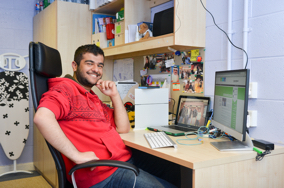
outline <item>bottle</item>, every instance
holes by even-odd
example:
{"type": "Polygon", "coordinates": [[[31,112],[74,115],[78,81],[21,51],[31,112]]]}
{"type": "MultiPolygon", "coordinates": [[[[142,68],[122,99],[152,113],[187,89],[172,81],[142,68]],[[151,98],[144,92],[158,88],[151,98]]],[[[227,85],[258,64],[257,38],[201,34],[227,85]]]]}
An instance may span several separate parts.
{"type": "Polygon", "coordinates": [[[35,5],[35,14],[38,14],[40,10],[39,2],[38,1],[35,5]]]}
{"type": "Polygon", "coordinates": [[[43,1],[40,1],[39,4],[39,10],[42,11],[43,9],[43,1]]]}
{"type": "Polygon", "coordinates": [[[140,39],[139,33],[139,29],[137,25],[136,38],[135,36],[135,41],[139,41],[140,39]]]}
{"type": "Polygon", "coordinates": [[[48,0],[44,0],[43,3],[45,9],[49,4],[48,0]]]}

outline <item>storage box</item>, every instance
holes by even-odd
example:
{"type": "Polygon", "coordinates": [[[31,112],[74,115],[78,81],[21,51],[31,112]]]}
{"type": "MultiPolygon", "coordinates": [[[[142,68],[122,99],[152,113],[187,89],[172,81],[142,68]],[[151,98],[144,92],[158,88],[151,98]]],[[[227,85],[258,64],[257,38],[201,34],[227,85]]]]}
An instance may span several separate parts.
{"type": "Polygon", "coordinates": [[[123,44],[125,44],[125,34],[123,33],[121,34],[116,34],[115,37],[115,46],[123,44]]]}
{"type": "Polygon", "coordinates": [[[155,126],[166,125],[168,124],[169,104],[169,89],[167,88],[158,88],[156,89],[135,89],[135,130],[144,130],[149,126],[155,126]]]}
{"type": "Polygon", "coordinates": [[[115,25],[115,35],[125,33],[125,22],[123,21],[119,21],[121,22],[116,22],[115,25]]]}
{"type": "Polygon", "coordinates": [[[95,44],[101,48],[106,48],[107,46],[107,42],[106,33],[96,33],[98,34],[93,34],[92,37],[92,44],[95,44]]]}

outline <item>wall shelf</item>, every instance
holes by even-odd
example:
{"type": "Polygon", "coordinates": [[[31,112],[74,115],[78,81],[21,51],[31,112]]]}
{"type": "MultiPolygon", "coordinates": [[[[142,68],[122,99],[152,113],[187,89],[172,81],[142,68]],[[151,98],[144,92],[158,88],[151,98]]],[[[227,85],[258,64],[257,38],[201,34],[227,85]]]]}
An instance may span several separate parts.
{"type": "Polygon", "coordinates": [[[94,10],[93,13],[97,13],[110,14],[114,15],[119,11],[120,11],[121,8],[124,7],[124,0],[113,0],[113,1],[109,3],[94,10]]]}
{"type": "MultiPolygon", "coordinates": [[[[171,47],[177,50],[187,50],[205,47],[205,12],[199,0],[181,1],[174,0],[174,33],[151,38],[146,40],[129,43],[106,48],[103,49],[105,53],[105,57],[111,59],[117,59],[153,54],[170,52],[167,47],[171,47]]],[[[93,13],[115,14],[120,8],[124,7],[124,14],[125,29],[129,25],[135,25],[142,21],[151,22],[151,7],[155,5],[156,6],[169,0],[124,0],[116,0],[93,11],[93,13]]]]}
{"type": "Polygon", "coordinates": [[[140,56],[158,53],[162,53],[171,52],[173,51],[168,50],[168,46],[177,50],[184,50],[200,48],[202,47],[195,47],[191,46],[191,47],[187,46],[177,45],[174,44],[174,34],[167,34],[167,35],[156,37],[151,38],[146,40],[134,42],[116,46],[105,48],[103,49],[106,57],[113,59],[120,59],[132,57],[136,56],[140,56]]]}

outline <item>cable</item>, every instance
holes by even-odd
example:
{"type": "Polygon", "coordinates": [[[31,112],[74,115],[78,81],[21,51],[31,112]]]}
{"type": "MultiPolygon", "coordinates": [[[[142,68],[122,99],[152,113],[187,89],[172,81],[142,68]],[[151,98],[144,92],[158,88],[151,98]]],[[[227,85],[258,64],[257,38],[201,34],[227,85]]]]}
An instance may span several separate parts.
{"type": "Polygon", "coordinates": [[[178,15],[177,14],[178,7],[179,5],[179,1],[177,0],[177,4],[176,13],[177,18],[178,17],[180,25],[179,24],[179,28],[175,31],[175,33],[180,29],[181,25],[181,21],[178,15]]]}
{"type": "MultiPolygon", "coordinates": [[[[218,137],[210,135],[209,130],[210,129],[205,126],[200,126],[197,132],[198,133],[192,132],[185,133],[185,135],[186,139],[177,139],[176,142],[181,145],[189,145],[187,146],[199,145],[203,143],[203,141],[204,140],[200,139],[206,137],[203,135],[209,135],[208,137],[212,139],[219,139],[223,137],[224,133],[220,136],[222,137],[218,137]],[[200,141],[200,143],[190,144],[181,143],[180,141],[185,141],[187,140],[196,140],[200,141]],[[186,136],[190,134],[196,135],[196,137],[192,138],[188,138],[190,137],[186,136]],[[204,132],[203,130],[202,132],[201,128],[205,128],[204,132]]],[[[215,132],[214,133],[215,135],[215,132]]]]}
{"type": "Polygon", "coordinates": [[[269,150],[267,150],[263,152],[259,151],[261,152],[259,152],[254,149],[256,148],[253,148],[254,150],[255,151],[258,153],[256,157],[256,161],[261,161],[264,157],[266,155],[271,153],[271,151],[269,150]]]}
{"type": "Polygon", "coordinates": [[[226,32],[219,27],[216,23],[214,17],[211,13],[211,12],[208,11],[205,7],[202,1],[203,0],[200,0],[201,3],[203,7],[211,16],[216,27],[224,33],[228,39],[231,44],[236,48],[243,51],[246,55],[246,60],[247,58],[245,68],[246,69],[248,62],[248,57],[247,52],[243,49],[239,47],[238,47],[235,45],[233,43],[230,39],[226,32]]]}

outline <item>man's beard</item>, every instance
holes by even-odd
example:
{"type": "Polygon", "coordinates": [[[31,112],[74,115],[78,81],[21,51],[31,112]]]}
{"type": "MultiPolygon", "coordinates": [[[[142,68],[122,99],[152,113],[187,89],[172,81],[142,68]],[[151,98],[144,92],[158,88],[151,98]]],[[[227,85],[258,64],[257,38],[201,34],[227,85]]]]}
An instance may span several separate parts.
{"type": "MultiPolygon", "coordinates": [[[[97,82],[95,83],[94,84],[89,82],[88,79],[83,77],[81,71],[79,67],[78,68],[76,72],[75,70],[76,77],[79,83],[84,86],[91,87],[92,87],[97,84],[97,82]]],[[[96,72],[94,72],[96,75],[98,79],[97,81],[101,79],[102,77],[102,75],[96,72]]]]}

